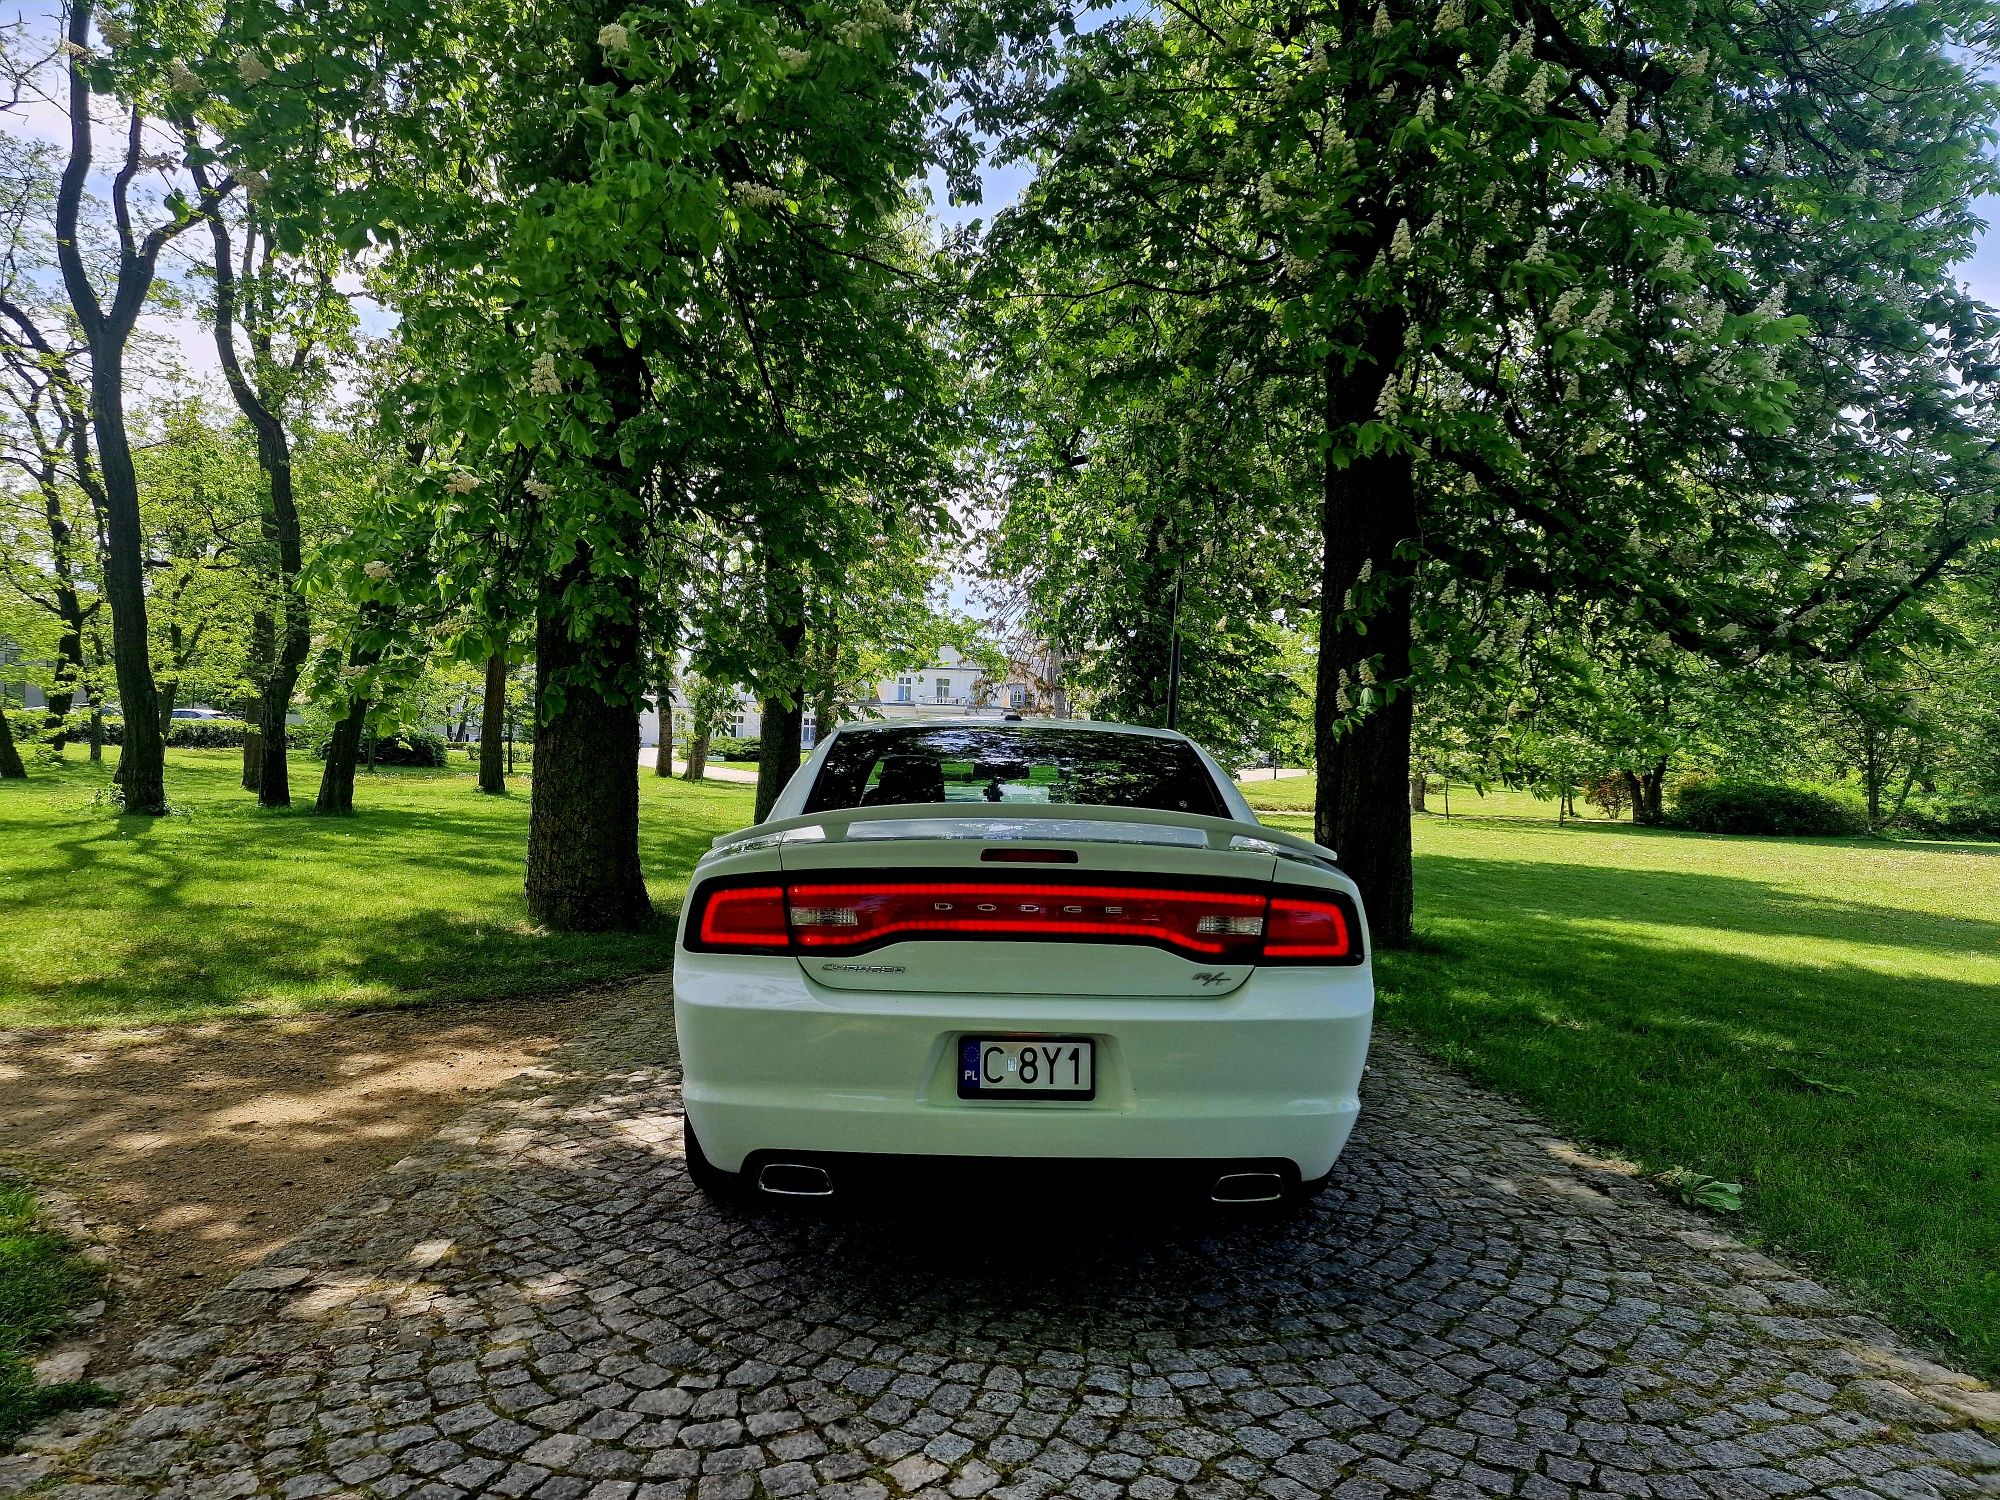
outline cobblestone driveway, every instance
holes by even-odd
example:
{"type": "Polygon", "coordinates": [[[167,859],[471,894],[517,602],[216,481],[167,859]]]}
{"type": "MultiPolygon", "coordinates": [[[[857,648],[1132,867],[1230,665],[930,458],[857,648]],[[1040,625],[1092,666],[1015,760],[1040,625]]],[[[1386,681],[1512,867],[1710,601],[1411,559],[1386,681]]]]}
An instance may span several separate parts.
{"type": "Polygon", "coordinates": [[[132,1404],[42,1431],[10,1476],[63,1497],[401,1496],[863,1496],[1614,1495],[1675,1497],[2000,1495],[2000,1448],[1980,1428],[1996,1397],[1914,1356],[1827,1293],[1552,1139],[1532,1120],[1389,1044],[1376,1054],[1364,1125],[1325,1200],[1288,1224],[1100,1224],[1034,1241],[1000,1241],[944,1203],[921,1225],[868,1216],[805,1219],[711,1208],[684,1178],[665,987],[656,985],[552,1070],[488,1104],[180,1324],[146,1340],[132,1404]]]}

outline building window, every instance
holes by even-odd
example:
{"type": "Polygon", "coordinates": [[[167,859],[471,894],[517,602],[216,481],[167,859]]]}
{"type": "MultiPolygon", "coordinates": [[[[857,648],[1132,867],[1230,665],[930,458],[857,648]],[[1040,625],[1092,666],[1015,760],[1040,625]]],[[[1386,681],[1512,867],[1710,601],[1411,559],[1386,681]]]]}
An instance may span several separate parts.
{"type": "Polygon", "coordinates": [[[1008,701],[1010,708],[1019,709],[1025,706],[1026,700],[1025,686],[1018,684],[1009,684],[1008,689],[1008,701]]]}
{"type": "Polygon", "coordinates": [[[935,680],[935,701],[941,703],[948,703],[951,699],[951,686],[949,678],[940,677],[935,680]]]}
{"type": "Polygon", "coordinates": [[[909,676],[897,678],[895,701],[906,703],[912,701],[913,691],[913,681],[909,676]]]}

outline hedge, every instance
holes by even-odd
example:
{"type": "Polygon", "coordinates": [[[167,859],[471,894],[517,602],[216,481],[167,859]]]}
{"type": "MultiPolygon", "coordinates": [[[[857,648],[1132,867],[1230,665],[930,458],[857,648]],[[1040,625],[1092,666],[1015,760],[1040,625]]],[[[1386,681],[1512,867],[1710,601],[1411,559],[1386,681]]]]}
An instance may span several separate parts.
{"type": "Polygon", "coordinates": [[[710,738],[708,753],[711,760],[757,762],[761,752],[761,739],[721,735],[715,735],[710,738]]]}
{"type": "Polygon", "coordinates": [[[1834,836],[1865,832],[1866,818],[1859,810],[1824,791],[1786,784],[1746,781],[1691,780],[1675,790],[1674,822],[1697,832],[1724,834],[1834,836]]]}
{"type": "MultiPolygon", "coordinates": [[[[377,736],[373,742],[372,762],[377,765],[429,768],[444,768],[448,760],[447,744],[443,736],[427,730],[409,730],[396,734],[377,736]]],[[[330,733],[315,746],[315,756],[322,761],[327,760],[331,747],[330,733]]],[[[371,762],[370,744],[364,740],[359,763],[366,765],[371,762]]]]}
{"type": "Polygon", "coordinates": [[[1971,837],[2000,838],[2000,797],[1969,797],[1935,793],[1912,795],[1894,821],[1894,827],[1932,837],[1954,838],[1971,837]]]}
{"type": "MultiPolygon", "coordinates": [[[[169,719],[166,743],[175,748],[215,749],[241,748],[252,726],[239,719],[169,719]]],[[[8,715],[16,740],[24,746],[47,742],[46,714],[38,710],[10,710],[8,715]]],[[[91,731],[88,713],[72,713],[65,719],[70,743],[87,743],[91,731]]],[[[124,725],[121,716],[106,716],[103,725],[103,744],[115,746],[123,743],[124,725]]],[[[288,743],[295,746],[299,743],[296,727],[288,734],[288,743]]]]}

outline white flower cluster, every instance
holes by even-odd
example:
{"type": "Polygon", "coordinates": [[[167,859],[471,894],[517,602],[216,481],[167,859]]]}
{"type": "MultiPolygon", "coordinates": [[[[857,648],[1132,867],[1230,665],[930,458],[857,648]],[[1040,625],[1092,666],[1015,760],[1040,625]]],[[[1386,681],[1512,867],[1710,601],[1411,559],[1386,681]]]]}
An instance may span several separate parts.
{"type": "Polygon", "coordinates": [[[629,50],[630,42],[630,35],[627,27],[618,23],[607,23],[600,28],[597,38],[597,45],[607,52],[621,52],[629,50]]]}
{"type": "Polygon", "coordinates": [[[1418,123],[1427,126],[1434,122],[1436,112],[1437,98],[1435,90],[1428,87],[1420,98],[1414,117],[1418,123]]]}
{"type": "Polygon", "coordinates": [[[199,77],[181,59],[173,59],[168,66],[168,81],[172,91],[185,97],[197,97],[205,93],[205,86],[199,77]]]}
{"type": "Polygon", "coordinates": [[[233,59],[238,78],[247,86],[252,86],[267,80],[272,76],[271,69],[255,51],[246,48],[238,51],[233,59]]]}
{"type": "Polygon", "coordinates": [[[393,571],[390,564],[386,561],[378,559],[370,561],[364,565],[363,572],[369,578],[376,581],[385,581],[391,577],[393,571]]]}
{"type": "Polygon", "coordinates": [[[780,62],[788,72],[796,73],[808,66],[811,60],[810,53],[804,49],[781,45],[776,50],[780,62]]]}
{"type": "Polygon", "coordinates": [[[1710,58],[1710,50],[1704,46],[1692,53],[1683,63],[1680,70],[1684,76],[1695,78],[1703,77],[1707,70],[1710,58]]]}
{"type": "Polygon", "coordinates": [[[447,493],[457,496],[469,494],[479,486],[480,482],[478,477],[466,471],[460,470],[453,473],[446,481],[444,487],[447,493]]]}
{"type": "Polygon", "coordinates": [[[1384,3],[1378,3],[1373,16],[1371,31],[1374,36],[1379,37],[1388,35],[1392,29],[1392,24],[1384,3]]]}
{"type": "Polygon", "coordinates": [[[913,17],[909,11],[891,11],[884,0],[860,0],[856,15],[835,28],[834,38],[844,46],[855,47],[870,37],[886,30],[892,30],[907,33],[913,28],[913,17]]]}
{"type": "Polygon", "coordinates": [[[1390,260],[1401,263],[1413,253],[1414,244],[1408,219],[1403,217],[1398,223],[1393,233],[1389,249],[1390,260]]]}
{"type": "Polygon", "coordinates": [[[1257,184],[1260,208],[1265,214],[1273,214],[1284,208],[1286,201],[1270,173],[1266,172],[1260,178],[1257,184]]]}
{"type": "Polygon", "coordinates": [[[90,59],[94,55],[89,47],[83,45],[70,40],[66,39],[60,43],[60,51],[67,56],[75,59],[84,60],[90,59]]]}
{"type": "Polygon", "coordinates": [[[1546,263],[1549,258],[1549,236],[1547,226],[1537,227],[1534,239],[1523,258],[1523,264],[1538,265],[1546,263]]]}
{"type": "Polygon", "coordinates": [[[537,477],[528,479],[524,486],[528,493],[538,499],[544,501],[551,499],[555,493],[555,488],[548,480],[537,477]]]}
{"type": "Polygon", "coordinates": [[[1770,320],[1785,317],[1787,290],[1783,284],[1778,284],[1769,289],[1755,309],[1755,314],[1760,318],[1770,320]]]}
{"type": "Polygon", "coordinates": [[[761,209],[781,207],[785,201],[785,194],[780,190],[763,184],[746,181],[737,181],[730,184],[731,195],[740,204],[748,208],[761,209]]]}
{"type": "Polygon", "coordinates": [[[1434,25],[1437,32],[1448,33],[1463,29],[1466,19],[1464,0],[1444,0],[1435,18],[1434,25]]]}
{"type": "Polygon", "coordinates": [[[97,23],[99,32],[112,47],[122,47],[130,43],[132,36],[131,28],[120,18],[108,14],[99,17],[97,23]]]}
{"type": "Polygon", "coordinates": [[[532,394],[546,396],[560,395],[562,384],[557,372],[554,352],[543,352],[534,361],[530,371],[529,389],[532,394]]]}
{"type": "Polygon", "coordinates": [[[1672,274],[1684,274],[1690,270],[1692,262],[1691,252],[1684,240],[1675,239],[1657,262],[1657,269],[1672,274]]]}
{"type": "Polygon", "coordinates": [[[1296,282],[1304,282],[1310,279],[1314,273],[1315,268],[1313,264],[1288,249],[1283,255],[1283,271],[1286,277],[1296,282]]]}
{"type": "Polygon", "coordinates": [[[1557,71],[1549,66],[1538,62],[1533,64],[1527,86],[1522,95],[1524,105],[1530,112],[1538,114],[1546,107],[1551,91],[1551,82],[1557,71]]]}
{"type": "Polygon", "coordinates": [[[256,169],[245,166],[236,169],[235,176],[244,189],[247,197],[253,202],[261,201],[269,190],[269,180],[267,176],[256,169]]]}
{"type": "Polygon", "coordinates": [[[1599,134],[1603,140],[1614,147],[1623,144],[1629,133],[1629,101],[1623,96],[1616,98],[1609,116],[1599,134]]]}
{"type": "Polygon", "coordinates": [[[137,159],[135,165],[144,170],[174,171],[181,165],[181,158],[177,153],[167,152],[141,154],[137,159]]]}

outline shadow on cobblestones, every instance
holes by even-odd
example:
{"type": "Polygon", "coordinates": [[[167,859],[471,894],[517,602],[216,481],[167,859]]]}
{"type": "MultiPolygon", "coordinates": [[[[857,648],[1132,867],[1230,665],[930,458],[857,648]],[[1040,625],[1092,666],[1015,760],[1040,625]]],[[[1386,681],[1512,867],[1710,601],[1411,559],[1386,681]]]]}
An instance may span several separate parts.
{"type": "Polygon", "coordinates": [[[686,1180],[662,992],[654,988],[534,1085],[481,1109],[186,1319],[142,1344],[130,1408],[45,1428],[12,1472],[76,1500],[279,1495],[592,1497],[941,1496],[1549,1496],[1963,1495],[2000,1493],[2000,1451],[1975,1420],[1991,1394],[1910,1352],[1815,1284],[1723,1237],[1391,1042],[1373,1066],[1367,1120],[1324,1199],[1290,1220],[1221,1224],[1203,1215],[1131,1218],[1114,1206],[1025,1230],[992,1226],[979,1203],[939,1200],[930,1211],[801,1216],[711,1205],[686,1180]]]}

